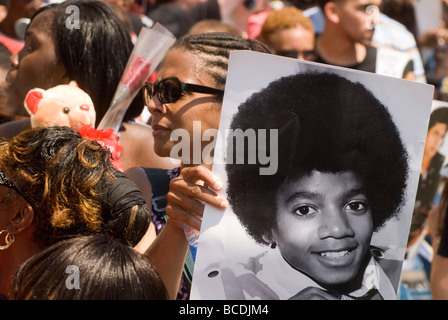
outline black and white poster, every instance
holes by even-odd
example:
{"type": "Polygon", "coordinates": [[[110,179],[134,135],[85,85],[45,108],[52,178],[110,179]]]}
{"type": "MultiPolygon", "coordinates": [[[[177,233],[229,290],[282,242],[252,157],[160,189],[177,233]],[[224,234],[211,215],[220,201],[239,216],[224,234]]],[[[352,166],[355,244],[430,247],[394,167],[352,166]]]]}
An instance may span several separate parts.
{"type": "Polygon", "coordinates": [[[214,157],[213,170],[225,184],[221,192],[231,203],[225,212],[206,205],[201,229],[192,285],[191,299],[225,299],[240,300],[263,299],[276,300],[299,299],[395,299],[408,237],[422,162],[434,88],[425,84],[364,72],[249,51],[231,52],[228,75],[214,157]]]}

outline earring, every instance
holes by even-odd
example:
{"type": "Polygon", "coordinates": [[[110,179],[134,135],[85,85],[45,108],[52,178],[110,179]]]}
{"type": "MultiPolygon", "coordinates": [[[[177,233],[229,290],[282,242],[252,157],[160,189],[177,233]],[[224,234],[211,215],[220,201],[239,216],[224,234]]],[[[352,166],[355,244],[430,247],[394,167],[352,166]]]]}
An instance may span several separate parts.
{"type": "Polygon", "coordinates": [[[274,241],[273,241],[270,246],[272,249],[275,249],[277,245],[278,244],[274,241]]]}
{"type": "Polygon", "coordinates": [[[1,230],[0,233],[0,235],[5,232],[7,233],[5,237],[5,243],[7,243],[3,246],[0,246],[0,250],[4,250],[10,247],[11,245],[15,240],[15,236],[11,234],[6,230],[1,230]]]}

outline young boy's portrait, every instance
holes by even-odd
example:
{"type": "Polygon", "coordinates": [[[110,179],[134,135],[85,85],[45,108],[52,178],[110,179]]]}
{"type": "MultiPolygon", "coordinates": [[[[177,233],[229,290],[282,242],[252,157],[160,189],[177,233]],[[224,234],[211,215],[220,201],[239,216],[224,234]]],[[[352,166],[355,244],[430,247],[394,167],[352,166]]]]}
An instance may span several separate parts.
{"type": "Polygon", "coordinates": [[[217,144],[213,170],[227,183],[223,191],[231,206],[222,214],[212,208],[206,207],[199,242],[191,299],[352,300],[388,300],[395,299],[407,242],[417,187],[432,99],[432,87],[399,79],[262,54],[242,53],[232,56],[224,100],[220,129],[222,139],[217,144]],[[263,70],[257,69],[256,65],[268,66],[263,70]],[[276,170],[263,171],[267,166],[276,170]],[[407,96],[397,96],[407,91],[407,96]],[[252,133],[258,138],[250,139],[252,133]]]}

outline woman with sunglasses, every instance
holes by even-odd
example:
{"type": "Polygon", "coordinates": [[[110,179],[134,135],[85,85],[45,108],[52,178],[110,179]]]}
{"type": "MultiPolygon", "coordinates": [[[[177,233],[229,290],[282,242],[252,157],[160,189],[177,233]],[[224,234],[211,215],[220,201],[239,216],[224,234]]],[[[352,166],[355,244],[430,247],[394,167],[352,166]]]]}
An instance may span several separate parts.
{"type": "MultiPolygon", "coordinates": [[[[269,48],[256,40],[242,38],[233,34],[216,32],[185,36],[177,40],[166,54],[159,69],[156,83],[147,83],[143,88],[146,104],[151,114],[151,124],[153,131],[155,153],[161,157],[181,157],[183,168],[195,168],[199,165],[208,165],[202,160],[193,159],[193,146],[199,142],[194,140],[198,136],[202,137],[205,131],[209,129],[218,129],[230,51],[236,50],[251,50],[268,53],[272,53],[269,48]],[[179,141],[172,141],[171,136],[176,129],[189,135],[189,158],[183,149],[178,155],[174,147],[179,141]]],[[[172,170],[152,170],[148,168],[136,167],[126,171],[127,175],[139,185],[146,198],[148,203],[152,203],[152,218],[158,234],[165,224],[167,214],[175,213],[173,209],[176,203],[182,200],[173,193],[168,193],[169,206],[170,210],[165,212],[169,181],[182,181],[181,168],[176,168],[172,170]]],[[[185,215],[172,216],[197,229],[200,225],[200,219],[191,213],[195,213],[202,207],[194,204],[185,215]]],[[[191,271],[186,268],[184,277],[179,294],[179,299],[187,299],[189,294],[189,275],[191,271]]],[[[200,140],[201,151],[212,142],[200,140]]],[[[189,206],[190,202],[187,198],[183,204],[189,206]]],[[[150,243],[150,238],[146,245],[150,243]]]]}

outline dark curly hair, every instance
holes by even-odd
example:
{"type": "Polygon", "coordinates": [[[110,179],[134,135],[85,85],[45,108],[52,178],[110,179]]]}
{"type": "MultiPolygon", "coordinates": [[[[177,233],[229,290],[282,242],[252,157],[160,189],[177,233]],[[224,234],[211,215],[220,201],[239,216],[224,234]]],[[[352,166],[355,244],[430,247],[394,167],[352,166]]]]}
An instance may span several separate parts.
{"type": "Polygon", "coordinates": [[[136,245],[149,227],[150,214],[143,197],[137,186],[122,173],[115,170],[110,160],[110,152],[96,141],[84,138],[76,131],[68,127],[58,126],[36,128],[24,131],[7,142],[0,143],[0,167],[7,179],[12,181],[24,194],[27,200],[34,209],[38,224],[34,238],[40,245],[47,246],[66,236],[102,232],[108,233],[128,244],[136,245]],[[133,205],[138,206],[136,211],[133,205]]]}
{"type": "MultiPolygon", "coordinates": [[[[351,171],[355,173],[365,186],[366,194],[372,209],[374,230],[380,229],[386,221],[399,213],[404,201],[408,171],[407,152],[401,140],[400,135],[386,107],[367,89],[362,84],[352,82],[335,74],[311,72],[287,76],[272,82],[265,88],[249,97],[238,109],[231,122],[231,129],[268,129],[278,129],[278,171],[272,175],[260,175],[261,163],[251,164],[247,161],[242,164],[235,164],[235,154],[227,154],[226,169],[228,180],[227,194],[232,208],[247,231],[257,242],[266,244],[265,239],[271,239],[271,229],[275,221],[275,199],[279,189],[287,177],[299,177],[314,170],[332,173],[351,171]],[[268,196],[273,201],[265,201],[268,196]]],[[[234,141],[227,141],[228,153],[234,141]]],[[[269,140],[267,150],[271,150],[271,144],[269,140]]]]}

